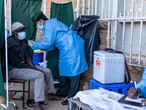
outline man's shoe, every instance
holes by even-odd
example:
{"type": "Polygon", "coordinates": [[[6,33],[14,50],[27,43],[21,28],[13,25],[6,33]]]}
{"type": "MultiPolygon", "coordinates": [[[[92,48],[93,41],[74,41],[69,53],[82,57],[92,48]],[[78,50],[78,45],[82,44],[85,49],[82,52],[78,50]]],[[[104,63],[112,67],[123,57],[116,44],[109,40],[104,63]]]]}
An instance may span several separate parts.
{"type": "Polygon", "coordinates": [[[57,95],[53,93],[48,93],[48,100],[55,100],[53,101],[57,100],[56,101],[62,100],[60,99],[62,98],[57,95]]]}
{"type": "Polygon", "coordinates": [[[67,99],[62,102],[60,103],[63,105],[68,105],[68,99],[67,99]]]}
{"type": "Polygon", "coordinates": [[[26,105],[29,107],[33,107],[34,102],[35,103],[34,99],[29,99],[28,101],[27,99],[26,105]]]}

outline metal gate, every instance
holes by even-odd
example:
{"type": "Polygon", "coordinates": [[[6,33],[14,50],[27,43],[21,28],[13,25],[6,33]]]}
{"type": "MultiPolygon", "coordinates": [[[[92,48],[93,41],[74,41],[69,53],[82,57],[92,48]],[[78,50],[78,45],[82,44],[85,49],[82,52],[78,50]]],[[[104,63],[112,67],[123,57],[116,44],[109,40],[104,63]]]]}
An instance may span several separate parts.
{"type": "Polygon", "coordinates": [[[77,0],[77,5],[76,12],[77,10],[76,17],[77,17],[81,15],[97,15],[101,18],[99,20],[102,22],[106,23],[107,29],[106,42],[107,40],[106,47],[108,47],[113,48],[121,51],[124,52],[124,53],[129,64],[130,65],[138,66],[142,66],[146,65],[146,35],[145,37],[146,31],[146,0],[77,0]]]}

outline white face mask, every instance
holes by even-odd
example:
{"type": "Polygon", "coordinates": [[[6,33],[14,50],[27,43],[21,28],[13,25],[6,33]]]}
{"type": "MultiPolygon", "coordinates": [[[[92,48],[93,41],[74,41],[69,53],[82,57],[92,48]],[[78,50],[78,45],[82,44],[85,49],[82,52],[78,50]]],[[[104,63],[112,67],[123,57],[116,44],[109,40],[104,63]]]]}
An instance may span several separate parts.
{"type": "Polygon", "coordinates": [[[42,30],[44,26],[42,25],[44,24],[38,24],[37,27],[38,29],[42,30]]]}
{"type": "Polygon", "coordinates": [[[26,32],[19,32],[18,35],[18,39],[20,40],[24,40],[26,37],[26,32]]]}

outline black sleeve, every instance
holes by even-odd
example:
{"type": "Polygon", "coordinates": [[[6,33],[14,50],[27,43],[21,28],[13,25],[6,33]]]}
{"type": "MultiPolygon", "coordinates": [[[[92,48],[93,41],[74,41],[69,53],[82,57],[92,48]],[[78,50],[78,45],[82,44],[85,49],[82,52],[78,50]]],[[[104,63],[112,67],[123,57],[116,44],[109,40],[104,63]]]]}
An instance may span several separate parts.
{"type": "Polygon", "coordinates": [[[13,48],[13,47],[9,49],[8,52],[8,64],[14,67],[17,67],[19,65],[20,61],[21,60],[17,57],[19,57],[13,48]]]}

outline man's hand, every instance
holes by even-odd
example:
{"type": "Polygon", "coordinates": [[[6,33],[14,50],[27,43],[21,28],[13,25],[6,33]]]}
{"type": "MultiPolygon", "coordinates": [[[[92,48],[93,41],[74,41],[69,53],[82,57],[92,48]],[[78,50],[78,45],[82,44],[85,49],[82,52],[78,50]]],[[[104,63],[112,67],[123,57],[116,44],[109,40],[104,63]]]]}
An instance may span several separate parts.
{"type": "Polygon", "coordinates": [[[28,40],[28,44],[30,47],[36,42],[32,40],[28,40]]]}
{"type": "Polygon", "coordinates": [[[1,96],[0,98],[0,104],[3,104],[4,102],[4,100],[1,96]]]}
{"type": "Polygon", "coordinates": [[[128,96],[131,98],[137,98],[138,94],[141,92],[140,89],[137,89],[133,87],[129,89],[128,92],[128,96]]]}

